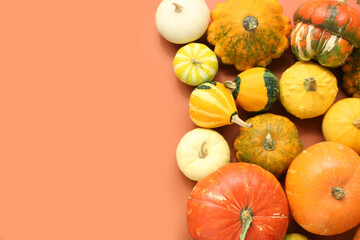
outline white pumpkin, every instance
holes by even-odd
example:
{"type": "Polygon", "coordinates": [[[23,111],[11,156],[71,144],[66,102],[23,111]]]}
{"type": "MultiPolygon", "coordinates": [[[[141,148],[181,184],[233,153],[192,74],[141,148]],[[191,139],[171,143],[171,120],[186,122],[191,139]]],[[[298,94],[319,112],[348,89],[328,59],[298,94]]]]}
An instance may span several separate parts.
{"type": "Polygon", "coordinates": [[[159,5],[156,12],[156,26],[158,31],[164,38],[173,43],[180,44],[188,43],[196,40],[200,38],[206,31],[210,21],[210,11],[205,1],[203,0],[163,0],[159,5]]]}
{"type": "Polygon", "coordinates": [[[196,128],[184,134],[177,147],[176,155],[178,166],[184,175],[190,179],[196,181],[200,180],[209,174],[217,170],[222,166],[230,162],[231,155],[229,145],[222,135],[215,131],[216,130],[201,128],[196,128]]]}

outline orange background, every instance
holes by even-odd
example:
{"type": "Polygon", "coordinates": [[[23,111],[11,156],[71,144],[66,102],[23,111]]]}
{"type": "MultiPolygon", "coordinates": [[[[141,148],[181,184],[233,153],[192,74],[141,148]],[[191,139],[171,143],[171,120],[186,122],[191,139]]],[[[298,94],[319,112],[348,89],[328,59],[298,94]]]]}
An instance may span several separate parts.
{"type": "MultiPolygon", "coordinates": [[[[187,197],[195,184],[182,175],[176,164],[175,153],[178,142],[185,133],[195,127],[188,115],[188,98],[193,88],[177,81],[172,68],[172,60],[180,45],[171,44],[160,36],[155,27],[155,13],[160,0],[121,1],[117,0],[64,0],[38,1],[10,0],[0,4],[0,182],[0,240],[100,240],[136,239],[179,240],[192,239],[187,231],[185,214],[187,197]]],[[[300,121],[286,113],[278,102],[271,111],[288,117],[298,125],[304,147],[323,140],[320,128],[322,117],[300,121]]],[[[282,58],[274,61],[269,67],[279,78],[283,70],[292,65],[295,61],[289,49],[282,58]]],[[[215,80],[222,82],[228,79],[232,80],[238,74],[233,67],[221,65],[215,80]]],[[[232,125],[216,129],[227,138],[230,147],[239,130],[237,126],[232,125]]],[[[290,18],[301,1],[278,0],[284,6],[284,14],[290,18]]],[[[313,237],[313,239],[352,239],[353,231],[338,237],[313,237]]],[[[298,227],[292,220],[288,231],[299,231],[298,227]]],[[[214,8],[218,0],[206,0],[210,9],[214,8]]],[[[240,115],[245,119],[251,116],[239,109],[240,115]]],[[[350,5],[355,6],[355,0],[349,0],[350,5]]],[[[340,71],[334,70],[338,77],[340,71]]],[[[198,41],[206,43],[204,38],[198,41]]],[[[344,96],[341,92],[338,99],[344,96]]]]}

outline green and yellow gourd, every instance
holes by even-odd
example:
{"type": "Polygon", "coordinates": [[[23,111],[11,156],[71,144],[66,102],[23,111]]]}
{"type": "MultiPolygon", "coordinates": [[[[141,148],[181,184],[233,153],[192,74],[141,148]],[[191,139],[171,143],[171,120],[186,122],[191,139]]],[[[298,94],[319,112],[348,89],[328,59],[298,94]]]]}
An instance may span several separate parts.
{"type": "Polygon", "coordinates": [[[232,124],[235,123],[243,127],[247,128],[251,127],[251,123],[247,123],[241,120],[238,115],[235,102],[231,93],[223,84],[219,82],[214,81],[212,82],[207,82],[202,84],[193,90],[190,96],[189,105],[189,112],[191,120],[199,127],[208,128],[214,128],[232,124]]]}
{"type": "Polygon", "coordinates": [[[274,74],[269,70],[265,68],[261,67],[256,67],[247,70],[241,73],[235,78],[234,82],[230,81],[225,81],[224,83],[225,87],[231,89],[233,93],[233,96],[236,101],[245,111],[257,113],[268,111],[271,108],[278,98],[279,94],[279,85],[278,80],[274,74]]]}

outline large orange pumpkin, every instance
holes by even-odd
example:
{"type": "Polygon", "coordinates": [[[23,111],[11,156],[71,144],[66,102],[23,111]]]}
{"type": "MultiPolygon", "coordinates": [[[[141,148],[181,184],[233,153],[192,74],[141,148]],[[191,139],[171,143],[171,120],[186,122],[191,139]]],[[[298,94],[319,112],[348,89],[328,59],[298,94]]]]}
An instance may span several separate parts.
{"type": "Polygon", "coordinates": [[[215,172],[212,173],[201,180],[197,183],[190,195],[187,206],[187,218],[189,231],[193,239],[212,240],[280,240],[285,236],[287,229],[289,220],[288,215],[288,206],[285,194],[280,184],[273,174],[254,164],[246,163],[228,163],[215,172]]]}
{"type": "Polygon", "coordinates": [[[285,181],[285,187],[291,213],[297,223],[307,231],[320,235],[333,235],[342,233],[353,228],[360,223],[360,156],[352,149],[344,145],[337,143],[328,141],[324,141],[313,145],[306,149],[293,160],[288,170],[285,181]]]}

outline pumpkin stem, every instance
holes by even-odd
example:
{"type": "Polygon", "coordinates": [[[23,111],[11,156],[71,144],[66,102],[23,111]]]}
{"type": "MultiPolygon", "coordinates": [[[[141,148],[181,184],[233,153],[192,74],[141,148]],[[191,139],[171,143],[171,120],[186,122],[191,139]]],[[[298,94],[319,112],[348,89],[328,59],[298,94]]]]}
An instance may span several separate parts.
{"type": "Polygon", "coordinates": [[[257,18],[256,18],[252,16],[248,16],[243,19],[243,26],[247,31],[251,31],[256,29],[258,25],[258,21],[257,18]]]}
{"type": "Polygon", "coordinates": [[[206,148],[205,149],[206,141],[204,141],[201,146],[201,150],[199,152],[199,158],[204,159],[208,154],[208,152],[206,148]]]}
{"type": "Polygon", "coordinates": [[[342,187],[333,187],[331,190],[331,194],[336,200],[340,200],[344,198],[343,197],[345,196],[345,193],[342,187]]]}
{"type": "Polygon", "coordinates": [[[192,59],[191,60],[192,64],[200,64],[200,65],[204,63],[194,58],[192,59]]]}
{"type": "Polygon", "coordinates": [[[240,235],[240,240],[245,240],[246,235],[249,228],[251,224],[253,216],[252,212],[250,208],[246,207],[244,210],[243,208],[240,214],[242,216],[240,216],[242,228],[240,235]]]}
{"type": "Polygon", "coordinates": [[[273,151],[276,147],[276,141],[272,138],[270,133],[269,132],[266,136],[265,140],[263,145],[265,149],[269,151],[273,151]]]}
{"type": "Polygon", "coordinates": [[[236,83],[232,81],[225,81],[224,84],[225,87],[233,91],[236,89],[236,83]]]}
{"type": "Polygon", "coordinates": [[[360,129],[360,119],[359,118],[357,119],[353,122],[353,124],[356,128],[360,129]]]}
{"type": "Polygon", "coordinates": [[[233,113],[235,114],[232,114],[230,122],[235,123],[241,126],[242,127],[248,128],[252,127],[252,123],[247,123],[240,119],[238,115],[237,116],[237,112],[233,113]]]}
{"type": "Polygon", "coordinates": [[[316,91],[316,88],[317,84],[315,79],[313,78],[306,78],[304,84],[305,87],[307,92],[310,91],[316,91]]]}
{"type": "Polygon", "coordinates": [[[175,7],[175,12],[180,13],[182,12],[183,8],[182,6],[176,3],[173,3],[173,4],[175,7]]]}

